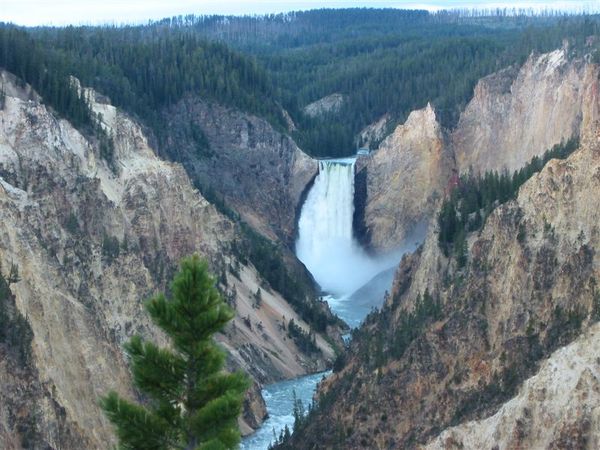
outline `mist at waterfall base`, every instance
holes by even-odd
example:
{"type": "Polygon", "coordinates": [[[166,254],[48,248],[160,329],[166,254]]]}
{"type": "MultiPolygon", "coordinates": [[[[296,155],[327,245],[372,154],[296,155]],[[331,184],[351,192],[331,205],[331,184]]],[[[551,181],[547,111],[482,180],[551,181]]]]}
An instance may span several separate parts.
{"type": "MultiPolygon", "coordinates": [[[[382,273],[397,265],[402,255],[407,249],[400,249],[392,253],[377,257],[372,257],[363,250],[353,236],[354,195],[354,180],[355,158],[319,160],[319,172],[302,208],[298,226],[298,239],[296,245],[296,254],[305,265],[323,290],[332,296],[327,299],[332,300],[334,309],[336,302],[348,297],[382,273]]],[[[387,284],[388,289],[392,278],[388,276],[378,284],[387,284]]]]}
{"type": "MultiPolygon", "coordinates": [[[[324,291],[329,294],[324,297],[337,315],[353,328],[357,327],[371,310],[382,305],[385,292],[390,289],[396,268],[403,254],[416,248],[417,242],[423,240],[427,226],[418,226],[405,245],[393,252],[384,256],[372,257],[363,250],[353,237],[354,191],[355,158],[319,160],[319,172],[302,208],[298,226],[298,239],[296,243],[296,255],[305,265],[324,291]]],[[[270,418],[252,435],[243,439],[241,450],[265,450],[286,425],[292,430],[293,423],[293,392],[306,406],[310,403],[318,382],[325,374],[314,374],[264,387],[262,391],[270,418]]]]}

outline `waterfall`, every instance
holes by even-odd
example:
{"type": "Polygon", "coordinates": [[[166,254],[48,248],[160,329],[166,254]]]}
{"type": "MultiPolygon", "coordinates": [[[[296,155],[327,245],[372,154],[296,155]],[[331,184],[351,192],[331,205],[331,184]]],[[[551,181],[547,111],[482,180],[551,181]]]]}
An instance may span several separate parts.
{"type": "Polygon", "coordinates": [[[383,269],[382,265],[371,259],[353,238],[354,186],[355,158],[319,161],[319,172],[302,208],[298,226],[299,236],[296,245],[296,254],[312,274],[323,290],[338,296],[351,294],[383,269]]]}

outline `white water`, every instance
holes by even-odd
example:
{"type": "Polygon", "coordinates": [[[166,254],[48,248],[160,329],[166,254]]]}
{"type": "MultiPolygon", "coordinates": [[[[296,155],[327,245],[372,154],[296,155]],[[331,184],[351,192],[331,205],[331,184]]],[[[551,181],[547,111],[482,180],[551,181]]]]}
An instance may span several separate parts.
{"type": "Polygon", "coordinates": [[[399,258],[395,256],[377,259],[369,257],[353,237],[354,185],[355,157],[346,159],[324,160],[319,161],[319,172],[302,208],[299,223],[299,237],[296,244],[296,255],[306,266],[323,290],[339,298],[353,293],[379,273],[397,263],[399,258]]]}
{"type": "Polygon", "coordinates": [[[294,420],[293,411],[294,407],[293,396],[295,391],[296,398],[300,400],[304,408],[304,412],[307,412],[317,385],[322,379],[331,373],[328,371],[277,383],[267,386],[261,391],[266,404],[269,417],[253,435],[249,436],[243,440],[240,446],[240,450],[266,450],[270,443],[274,442],[274,437],[278,437],[286,425],[291,432],[293,429],[294,420]]]}
{"type": "MultiPolygon", "coordinates": [[[[410,244],[388,256],[372,258],[363,250],[353,237],[354,185],[355,158],[319,161],[319,172],[302,208],[299,223],[299,236],[296,245],[296,254],[312,274],[323,290],[329,294],[325,297],[334,312],[353,328],[358,326],[371,309],[381,306],[385,291],[390,288],[393,276],[391,268],[397,265],[403,253],[416,247],[410,244]]],[[[270,417],[255,434],[244,439],[241,450],[266,450],[273,437],[273,430],[277,436],[286,425],[291,428],[293,421],[293,391],[306,404],[310,402],[317,383],[323,374],[316,374],[264,387],[263,393],[270,417]]],[[[418,240],[423,239],[420,231],[413,237],[418,240]]]]}

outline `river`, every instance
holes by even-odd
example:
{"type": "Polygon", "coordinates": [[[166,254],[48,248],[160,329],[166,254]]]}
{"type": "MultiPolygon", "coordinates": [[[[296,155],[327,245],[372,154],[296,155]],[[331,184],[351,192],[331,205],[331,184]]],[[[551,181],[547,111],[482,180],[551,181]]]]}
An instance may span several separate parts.
{"type": "MultiPolygon", "coordinates": [[[[385,293],[391,286],[395,268],[404,252],[415,248],[407,248],[382,257],[375,258],[368,255],[355,239],[353,231],[355,158],[319,160],[319,172],[302,208],[298,225],[298,239],[296,245],[296,253],[321,287],[329,295],[324,296],[333,311],[353,328],[358,326],[367,314],[374,308],[380,307],[383,302],[385,293]]],[[[293,401],[294,391],[305,407],[312,401],[317,384],[329,372],[311,375],[266,386],[262,392],[266,402],[269,417],[257,432],[242,441],[241,450],[266,450],[273,439],[287,425],[291,431],[293,424],[293,401]]]]}

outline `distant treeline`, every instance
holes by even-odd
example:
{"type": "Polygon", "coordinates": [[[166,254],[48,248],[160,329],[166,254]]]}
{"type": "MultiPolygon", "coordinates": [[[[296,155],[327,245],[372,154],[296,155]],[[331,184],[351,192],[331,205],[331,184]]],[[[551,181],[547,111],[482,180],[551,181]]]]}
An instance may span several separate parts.
{"type": "Polygon", "coordinates": [[[488,16],[462,11],[433,14],[423,11],[364,9],[318,10],[275,15],[243,17],[189,16],[167,19],[141,26],[113,27],[20,28],[0,23],[0,64],[34,86],[51,106],[78,126],[89,126],[92,120],[84,102],[79,99],[68,80],[68,75],[75,75],[85,84],[110,97],[114,104],[136,116],[152,129],[162,145],[165,132],[162,117],[165,109],[188,95],[195,95],[266,118],[280,131],[288,129],[282,109],[289,112],[297,127],[293,135],[303,149],[316,156],[338,156],[353,153],[359,143],[355,138],[361,129],[386,114],[392,117],[391,126],[405,120],[410,112],[432,102],[443,126],[452,128],[472,94],[475,83],[483,76],[512,64],[520,64],[533,51],[547,51],[558,47],[569,37],[572,49],[590,51],[586,46],[599,44],[586,38],[600,34],[600,16],[571,16],[550,12],[535,16],[517,11],[495,10],[488,16]],[[333,93],[342,93],[346,98],[340,111],[312,119],[302,113],[305,105],[333,93]]]}
{"type": "Polygon", "coordinates": [[[533,51],[544,52],[560,47],[564,39],[568,38],[574,51],[584,49],[588,37],[600,34],[600,16],[570,15],[557,11],[547,10],[535,15],[529,10],[493,9],[484,14],[477,10],[446,11],[434,14],[423,11],[364,9],[320,10],[254,17],[190,16],[168,19],[156,25],[164,28],[193,30],[211,39],[219,40],[255,57],[270,73],[277,86],[281,102],[299,126],[294,136],[304,150],[318,156],[339,156],[354,152],[358,143],[356,136],[362,128],[387,114],[392,116],[391,126],[405,120],[410,111],[424,107],[430,101],[434,106],[442,125],[449,128],[455,125],[462,110],[471,97],[476,83],[481,77],[512,64],[521,64],[533,51]],[[303,115],[302,108],[307,104],[333,93],[341,93],[347,99],[339,112],[312,119],[303,115]]]}
{"type": "Polygon", "coordinates": [[[88,105],[80,96],[75,87],[70,81],[71,73],[66,65],[43,49],[37,41],[25,30],[9,26],[0,26],[0,67],[12,73],[18,77],[18,82],[28,82],[57,113],[66,118],[77,127],[92,127],[93,123],[92,116],[88,105]]]}
{"type": "Polygon", "coordinates": [[[230,49],[225,44],[208,41],[199,36],[183,32],[162,33],[152,27],[79,27],[26,29],[5,25],[0,27],[0,66],[12,72],[38,90],[46,102],[76,126],[91,124],[89,109],[69,81],[69,74],[78,77],[84,86],[89,86],[110,97],[114,104],[136,116],[152,129],[159,139],[163,134],[161,115],[162,109],[175,103],[187,95],[196,95],[264,117],[282,129],[285,123],[268,75],[254,60],[230,49]]]}

